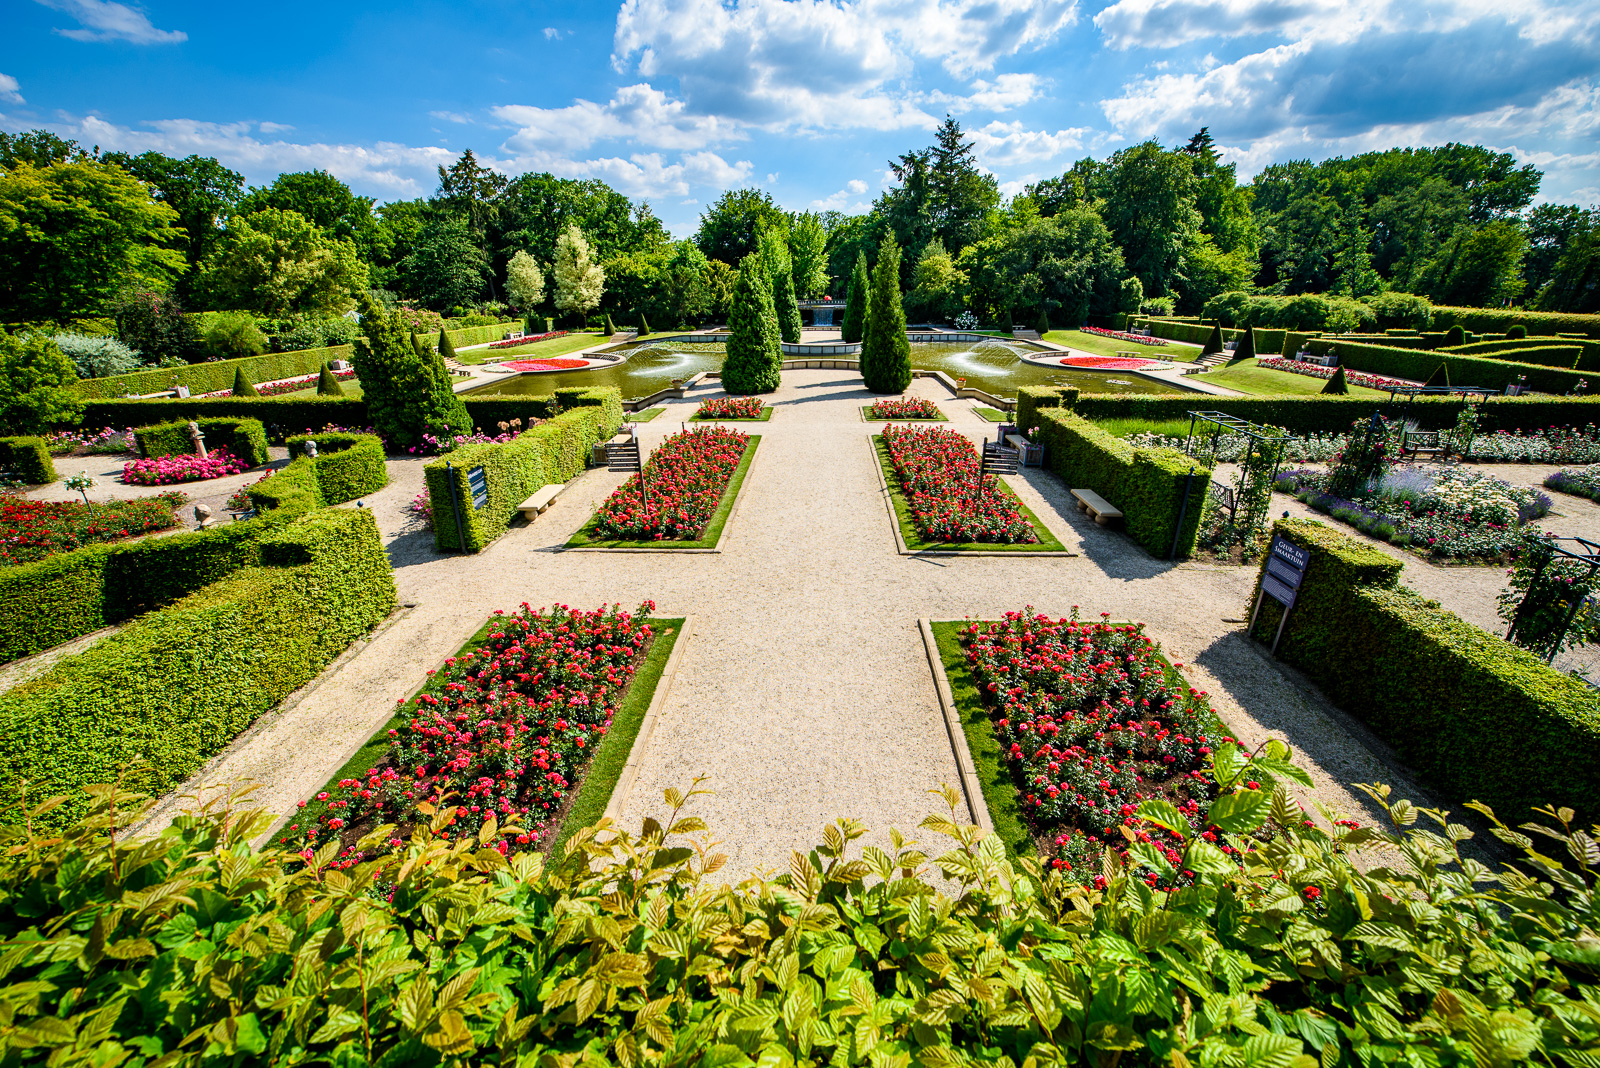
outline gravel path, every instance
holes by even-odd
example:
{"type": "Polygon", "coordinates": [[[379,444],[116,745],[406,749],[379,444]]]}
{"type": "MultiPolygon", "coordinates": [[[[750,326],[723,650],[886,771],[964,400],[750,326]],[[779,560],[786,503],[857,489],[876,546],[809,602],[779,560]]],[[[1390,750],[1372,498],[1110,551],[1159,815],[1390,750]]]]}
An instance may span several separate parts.
{"type": "MultiPolygon", "coordinates": [[[[188,786],[254,780],[259,804],[281,813],[314,791],[390,716],[392,710],[497,607],[657,602],[659,616],[695,615],[695,630],[622,817],[627,826],[661,810],[661,791],[705,774],[713,794],[695,805],[730,853],[727,878],[783,866],[791,849],[809,847],[832,818],[851,815],[873,829],[866,841],[886,846],[891,824],[909,832],[940,803],[927,792],[958,779],[916,620],[992,617],[1030,604],[1043,611],[1142,620],[1247,745],[1275,736],[1294,746],[1317,783],[1306,795],[1364,820],[1373,818],[1365,798],[1345,783],[1387,780],[1408,796],[1424,797],[1371,741],[1298,678],[1240,636],[1255,569],[1157,562],[1123,535],[1080,517],[1060,479],[1026,468],[1011,484],[1077,559],[899,557],[867,443],[880,424],[862,422],[858,409],[871,398],[847,371],[786,371],[771,422],[739,425],[762,435],[762,444],[717,555],[562,553],[559,548],[624,476],[587,470],[535,524],[518,524],[477,556],[440,555],[404,507],[422,488],[423,460],[390,460],[391,486],[367,498],[388,544],[404,611],[284,708],[265,718],[188,786]]],[[[976,441],[996,431],[934,380],[918,379],[909,393],[938,400],[956,428],[976,441]]],[[[701,388],[638,431],[647,448],[674,431],[715,388],[701,388]]],[[[154,823],[178,810],[171,798],[154,823]]]]}

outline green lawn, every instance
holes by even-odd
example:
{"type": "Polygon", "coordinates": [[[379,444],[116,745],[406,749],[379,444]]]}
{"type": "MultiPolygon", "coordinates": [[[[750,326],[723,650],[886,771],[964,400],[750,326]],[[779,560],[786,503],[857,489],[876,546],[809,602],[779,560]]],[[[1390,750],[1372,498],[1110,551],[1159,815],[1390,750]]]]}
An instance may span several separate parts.
{"type": "Polygon", "coordinates": [[[491,356],[496,358],[537,357],[550,358],[601,344],[606,339],[598,332],[581,332],[530,344],[497,349],[485,347],[457,353],[457,362],[466,365],[476,365],[484,363],[491,356]]]}
{"type": "Polygon", "coordinates": [[[1013,414],[984,405],[976,406],[973,410],[978,416],[990,422],[998,423],[1010,421],[1013,414]]]}
{"type": "MultiPolygon", "coordinates": [[[[344,396],[353,399],[360,399],[364,394],[358,379],[351,379],[340,383],[344,396]]],[[[312,382],[307,388],[277,395],[278,396],[303,399],[317,395],[317,383],[312,382]]]]}
{"type": "Polygon", "coordinates": [[[661,407],[654,407],[637,412],[630,413],[625,417],[625,421],[636,423],[641,423],[650,422],[664,413],[665,409],[661,407]]]}
{"type": "Polygon", "coordinates": [[[646,541],[608,540],[596,538],[594,531],[597,519],[593,516],[567,543],[566,548],[643,548],[668,550],[681,549],[706,549],[715,548],[732,510],[761,439],[759,435],[751,435],[745,452],[734,472],[702,537],[696,541],[646,541]]]}
{"type": "Polygon", "coordinates": [[[1134,351],[1143,357],[1181,362],[1192,362],[1199,357],[1202,347],[1168,340],[1164,345],[1151,346],[1109,338],[1076,330],[1053,330],[1043,336],[1043,340],[1104,356],[1117,356],[1119,352],[1134,351]]]}
{"type": "MultiPolygon", "coordinates": [[[[1326,383],[1325,379],[1259,367],[1255,359],[1251,358],[1229,364],[1218,370],[1199,374],[1195,379],[1254,395],[1307,395],[1320,394],[1326,383]]],[[[1388,398],[1386,392],[1349,384],[1349,395],[1355,397],[1388,398]]]]}
{"type": "Polygon", "coordinates": [[[1017,498],[1003,478],[998,480],[1001,490],[1014,499],[1019,512],[1029,521],[1040,540],[1034,544],[960,543],[929,542],[921,540],[912,521],[908,504],[895,476],[881,435],[874,435],[872,440],[879,465],[890,494],[899,528],[907,549],[913,552],[933,551],[944,552],[1065,552],[1066,548],[1027,505],[1017,498]]]}
{"type": "Polygon", "coordinates": [[[1186,417],[1161,421],[1130,418],[1095,420],[1096,424],[1102,429],[1116,437],[1125,438],[1137,433],[1152,433],[1182,437],[1189,433],[1191,419],[1186,417]]]}

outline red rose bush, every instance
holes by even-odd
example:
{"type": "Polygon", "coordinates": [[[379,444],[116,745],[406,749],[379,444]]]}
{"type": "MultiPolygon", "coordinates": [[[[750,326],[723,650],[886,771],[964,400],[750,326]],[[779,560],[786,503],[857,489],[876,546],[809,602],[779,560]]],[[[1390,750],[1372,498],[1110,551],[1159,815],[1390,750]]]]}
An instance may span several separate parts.
{"type": "Polygon", "coordinates": [[[70,501],[38,501],[11,494],[0,494],[0,566],[26,563],[91,544],[118,540],[178,526],[173,509],[185,500],[181,492],[174,491],[154,497],[92,504],[70,501]]]}
{"type": "Polygon", "coordinates": [[[696,414],[696,418],[705,419],[761,419],[765,407],[761,399],[754,396],[708,398],[702,402],[696,414]]]}
{"type": "Polygon", "coordinates": [[[595,534],[600,538],[647,540],[693,540],[707,527],[732,476],[748,446],[749,434],[719,426],[702,426],[670,436],[650,454],[642,473],[633,475],[602,504],[596,513],[595,534]]]}
{"type": "Polygon", "coordinates": [[[1017,499],[1001,489],[995,476],[986,476],[981,494],[975,494],[980,465],[980,457],[969,440],[959,432],[948,428],[886,426],[881,434],[894,472],[909,506],[913,524],[920,538],[933,542],[1014,544],[1037,543],[1039,538],[1018,507],[1017,499]]]}
{"type": "Polygon", "coordinates": [[[331,866],[345,869],[372,857],[356,849],[354,844],[377,827],[394,824],[391,848],[408,838],[410,825],[428,820],[430,810],[446,815],[445,839],[477,839],[492,819],[497,828],[517,817],[517,833],[489,834],[487,843],[504,854],[537,844],[559,828],[558,818],[605,733],[654,634],[647,621],[656,606],[647,600],[632,614],[616,606],[584,613],[559,604],[547,612],[524,605],[516,613],[497,619],[482,647],[447,661],[418,696],[400,703],[406,721],[390,731],[390,750],[372,769],[316,796],[320,806],[294,823],[279,841],[300,847],[307,860],[332,840],[342,844],[331,866]]]}
{"type": "Polygon", "coordinates": [[[909,398],[903,397],[898,399],[880,399],[870,406],[871,415],[875,419],[895,420],[908,419],[942,419],[942,412],[932,400],[921,398],[909,398]]]}

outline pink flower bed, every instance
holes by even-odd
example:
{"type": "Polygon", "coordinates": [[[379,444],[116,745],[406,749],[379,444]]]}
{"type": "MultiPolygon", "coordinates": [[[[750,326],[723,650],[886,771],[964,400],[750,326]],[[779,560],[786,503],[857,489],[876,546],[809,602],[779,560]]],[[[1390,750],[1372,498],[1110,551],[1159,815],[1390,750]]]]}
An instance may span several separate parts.
{"type": "Polygon", "coordinates": [[[122,480],[125,484],[154,486],[213,479],[243,472],[249,469],[249,465],[241,459],[233,457],[223,448],[217,448],[205,459],[190,455],[177,455],[135,460],[124,464],[122,480]]]}
{"type": "MultiPolygon", "coordinates": [[[[1257,358],[1257,366],[1328,380],[1334,376],[1337,369],[1281,357],[1265,356],[1257,358]]],[[[1346,383],[1377,389],[1387,389],[1398,386],[1408,386],[1416,384],[1400,379],[1354,371],[1346,368],[1346,383]]]]}
{"type": "MultiPolygon", "coordinates": [[[[300,391],[316,385],[320,377],[320,373],[270,384],[257,385],[258,394],[264,397],[280,395],[300,391]]],[[[350,381],[356,377],[355,370],[334,371],[335,378],[340,381],[350,381]]],[[[204,398],[230,396],[233,391],[229,389],[198,395],[204,398]]]]}
{"type": "Polygon", "coordinates": [[[535,335],[526,335],[516,338],[503,339],[489,343],[488,347],[492,349],[510,347],[532,343],[564,336],[569,332],[565,330],[559,330],[535,335]]]}
{"type": "Polygon", "coordinates": [[[515,360],[502,363],[500,367],[521,371],[544,371],[578,369],[589,366],[589,361],[579,358],[554,358],[539,360],[515,360]]]}
{"type": "Polygon", "coordinates": [[[1059,362],[1064,365],[1070,366],[1111,370],[1135,370],[1156,365],[1159,361],[1130,358],[1087,356],[1071,356],[1061,358],[1059,362]]]}
{"type": "Polygon", "coordinates": [[[1149,337],[1143,335],[1087,326],[1083,326],[1079,328],[1082,332],[1129,342],[1152,346],[1163,346],[1168,343],[1165,339],[1149,337]]]}

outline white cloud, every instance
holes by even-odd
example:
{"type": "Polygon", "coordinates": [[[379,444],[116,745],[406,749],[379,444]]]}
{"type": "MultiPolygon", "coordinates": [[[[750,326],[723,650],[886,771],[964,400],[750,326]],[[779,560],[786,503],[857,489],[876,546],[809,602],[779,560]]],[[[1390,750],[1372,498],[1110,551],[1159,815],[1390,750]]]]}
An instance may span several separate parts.
{"type": "Polygon", "coordinates": [[[858,179],[853,179],[846,183],[846,189],[849,193],[857,195],[863,194],[867,191],[868,187],[867,183],[858,179]]]}
{"type": "Polygon", "coordinates": [[[554,27],[543,27],[543,36],[548,40],[559,40],[563,35],[561,31],[554,27]]]}
{"type": "Polygon", "coordinates": [[[779,177],[779,172],[769,172],[766,177],[767,184],[772,184],[776,183],[779,177]]]}
{"type": "Polygon", "coordinates": [[[176,44],[187,40],[187,33],[157,29],[142,11],[113,0],[36,0],[47,7],[68,14],[79,22],[81,28],[54,31],[66,37],[85,42],[126,41],[136,44],[176,44]]]}
{"type": "Polygon", "coordinates": [[[606,157],[582,160],[542,152],[508,161],[507,166],[519,170],[547,171],[561,178],[600,178],[625,195],[637,198],[684,197],[693,185],[712,186],[718,191],[746,182],[754,167],[750,161],[728,162],[714,152],[689,153],[675,163],[666,163],[660,153],[637,153],[626,158],[606,157]]]}
{"type": "Polygon", "coordinates": [[[20,85],[16,77],[0,73],[0,101],[24,105],[25,101],[20,92],[20,85]]]}
{"type": "Polygon", "coordinates": [[[978,80],[973,82],[974,91],[967,99],[973,108],[991,111],[1005,111],[1024,105],[1042,95],[1042,80],[1039,75],[1031,73],[1006,73],[998,75],[993,82],[978,80]]]}
{"type": "Polygon", "coordinates": [[[649,147],[671,149],[696,149],[746,136],[732,122],[713,116],[691,114],[683,102],[670,99],[662,92],[642,83],[619,88],[608,103],[604,105],[581,99],[564,108],[542,108],[524,105],[504,105],[490,109],[497,118],[520,129],[507,141],[515,152],[553,151],[559,146],[580,150],[603,140],[625,140],[649,147]]]}
{"type": "Polygon", "coordinates": [[[1005,123],[994,121],[983,127],[969,131],[977,158],[985,166],[991,168],[1039,162],[1055,158],[1070,150],[1081,148],[1089,131],[1088,127],[1076,127],[1053,132],[1027,129],[1021,122],[1005,123]]]}
{"type": "Polygon", "coordinates": [[[470,117],[460,113],[443,110],[429,111],[430,117],[444,121],[459,124],[471,124],[474,120],[470,117]]]}
{"type": "Polygon", "coordinates": [[[265,134],[281,133],[291,131],[296,128],[292,125],[269,122],[261,122],[257,124],[258,131],[265,134]]]}

